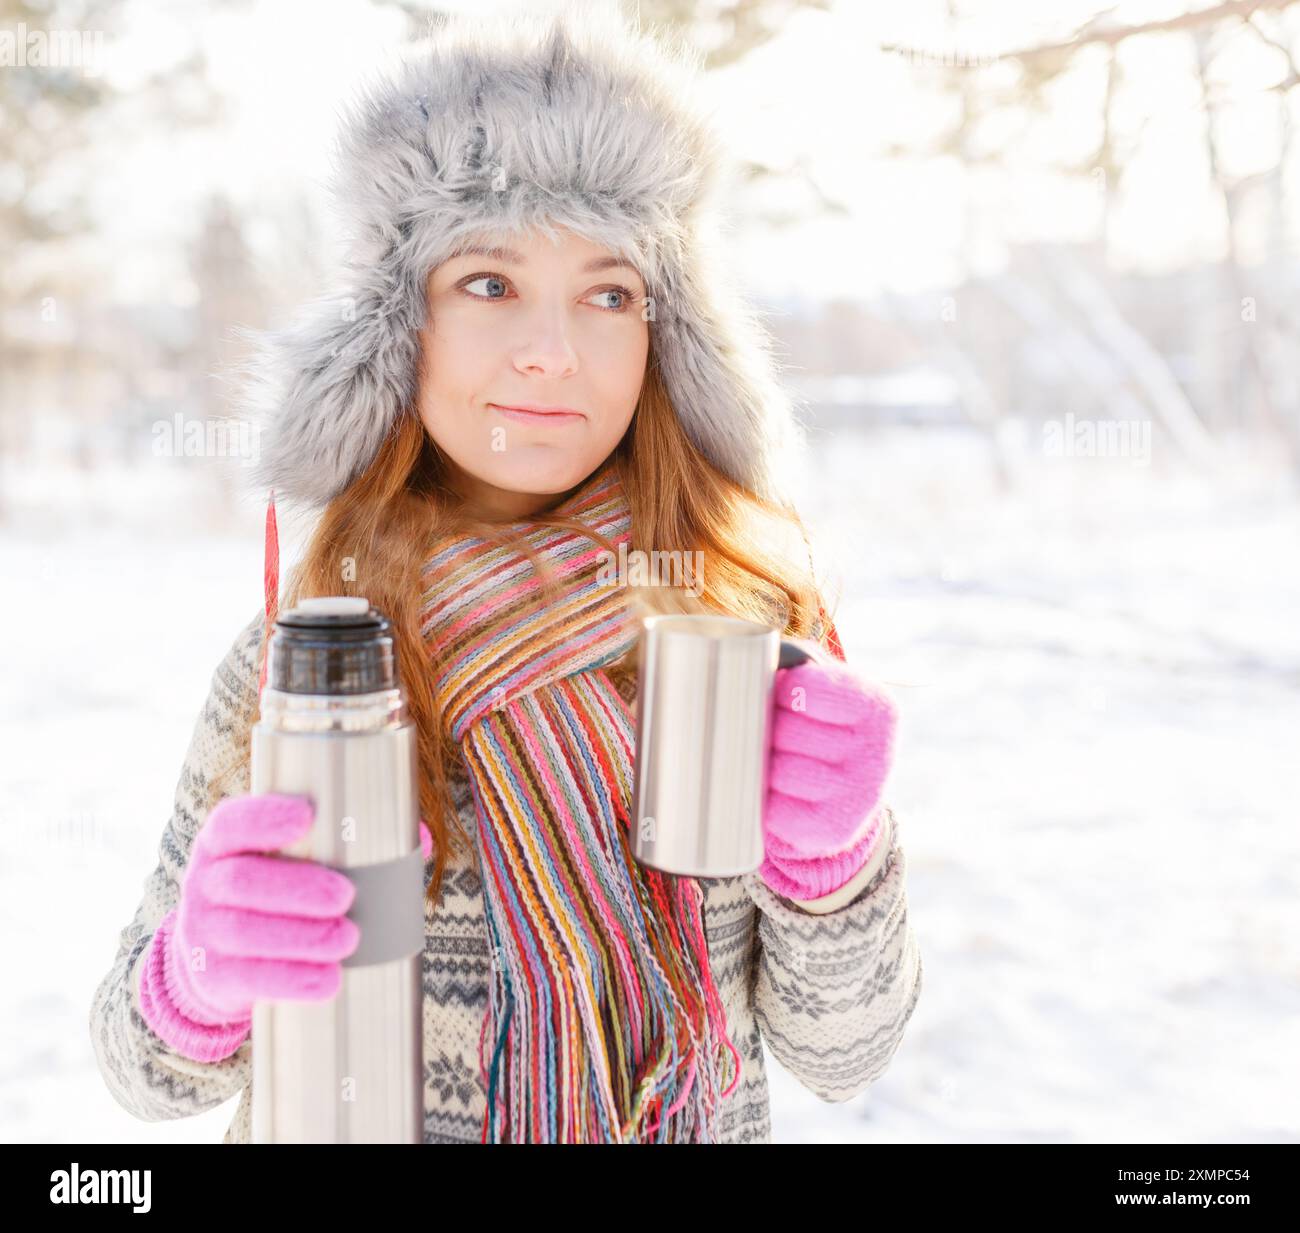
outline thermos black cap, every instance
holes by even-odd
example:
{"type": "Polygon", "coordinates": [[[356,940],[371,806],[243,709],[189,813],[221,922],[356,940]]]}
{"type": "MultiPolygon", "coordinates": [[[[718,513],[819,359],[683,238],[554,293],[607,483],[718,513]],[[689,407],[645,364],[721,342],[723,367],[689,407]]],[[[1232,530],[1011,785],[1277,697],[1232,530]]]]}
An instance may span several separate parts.
{"type": "Polygon", "coordinates": [[[330,695],[350,695],[371,693],[398,687],[398,679],[391,622],[364,597],[332,596],[303,599],[296,607],[278,616],[269,647],[268,687],[289,694],[330,695]]]}

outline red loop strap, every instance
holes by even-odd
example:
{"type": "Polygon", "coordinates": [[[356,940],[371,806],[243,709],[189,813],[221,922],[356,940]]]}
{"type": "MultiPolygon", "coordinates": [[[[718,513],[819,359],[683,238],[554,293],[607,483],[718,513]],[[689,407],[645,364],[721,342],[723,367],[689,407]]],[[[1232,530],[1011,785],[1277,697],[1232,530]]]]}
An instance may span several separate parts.
{"type": "Polygon", "coordinates": [[[841,645],[837,631],[833,622],[827,620],[824,608],[819,604],[819,614],[826,629],[826,639],[828,647],[836,657],[842,661],[846,661],[846,657],[841,645]]]}
{"type": "MultiPolygon", "coordinates": [[[[264,556],[264,577],[266,628],[268,640],[277,615],[279,587],[278,571],[279,567],[278,532],[275,511],[273,487],[270,491],[265,523],[264,556]]],[[[259,696],[266,682],[268,656],[263,654],[259,681],[259,696]]]]}

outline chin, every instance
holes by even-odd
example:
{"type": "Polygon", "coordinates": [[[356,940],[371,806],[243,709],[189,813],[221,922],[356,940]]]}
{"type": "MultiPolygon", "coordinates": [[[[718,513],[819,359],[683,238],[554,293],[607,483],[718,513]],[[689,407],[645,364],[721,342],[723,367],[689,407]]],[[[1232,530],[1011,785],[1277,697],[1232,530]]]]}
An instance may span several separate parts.
{"type": "Polygon", "coordinates": [[[582,459],[574,456],[561,457],[521,457],[508,466],[503,466],[499,455],[492,460],[495,465],[485,468],[484,479],[495,487],[509,491],[542,495],[552,495],[564,492],[582,482],[598,468],[603,458],[589,463],[582,459]]]}

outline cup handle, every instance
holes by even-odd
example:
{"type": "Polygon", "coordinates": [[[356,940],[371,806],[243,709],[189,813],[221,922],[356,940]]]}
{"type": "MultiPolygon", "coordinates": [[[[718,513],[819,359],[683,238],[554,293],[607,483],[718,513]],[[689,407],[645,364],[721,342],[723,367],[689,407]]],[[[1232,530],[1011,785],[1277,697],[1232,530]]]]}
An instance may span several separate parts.
{"type": "Polygon", "coordinates": [[[788,668],[810,660],[815,660],[816,656],[810,648],[813,644],[802,641],[783,638],[780,642],[778,669],[788,668]]]}

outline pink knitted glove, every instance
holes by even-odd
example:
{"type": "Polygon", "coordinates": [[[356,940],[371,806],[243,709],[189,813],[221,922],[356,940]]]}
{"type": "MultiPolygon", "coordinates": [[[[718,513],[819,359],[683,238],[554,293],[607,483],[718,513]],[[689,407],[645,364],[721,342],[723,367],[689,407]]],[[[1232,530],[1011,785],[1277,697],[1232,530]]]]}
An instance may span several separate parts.
{"type": "MultiPolygon", "coordinates": [[[[309,798],[267,793],[226,798],[215,807],[197,837],[183,883],[180,903],[163,917],[151,941],[139,979],[142,1016],[157,1035],[183,1055],[207,1063],[233,1054],[249,1035],[253,997],[324,1000],[335,995],[341,982],[340,959],[353,952],[359,940],[359,928],[344,916],[356,892],[347,876],[313,861],[279,856],[277,851],[308,832],[315,814],[309,798]]],[[[433,851],[430,831],[420,819],[421,848],[426,862],[433,851]]]]}
{"type": "Polygon", "coordinates": [[[870,860],[884,831],[884,810],[879,807],[882,789],[891,765],[896,724],[895,705],[881,690],[861,680],[852,670],[811,643],[799,640],[816,658],[776,672],[765,784],[764,829],[765,859],[758,872],[769,887],[787,898],[810,901],[844,886],[870,860]]]}
{"type": "Polygon", "coordinates": [[[341,982],[341,961],[358,946],[360,930],[346,915],[355,895],[355,885],[342,873],[314,861],[280,855],[277,850],[303,837],[313,824],[314,808],[308,797],[267,793],[229,797],[218,803],[196,837],[178,905],[164,916],[151,942],[139,980],[142,1015],[156,1034],[178,1052],[197,1061],[216,1061],[235,1052],[249,1033],[254,998],[320,1001],[335,997],[341,982]]]}

